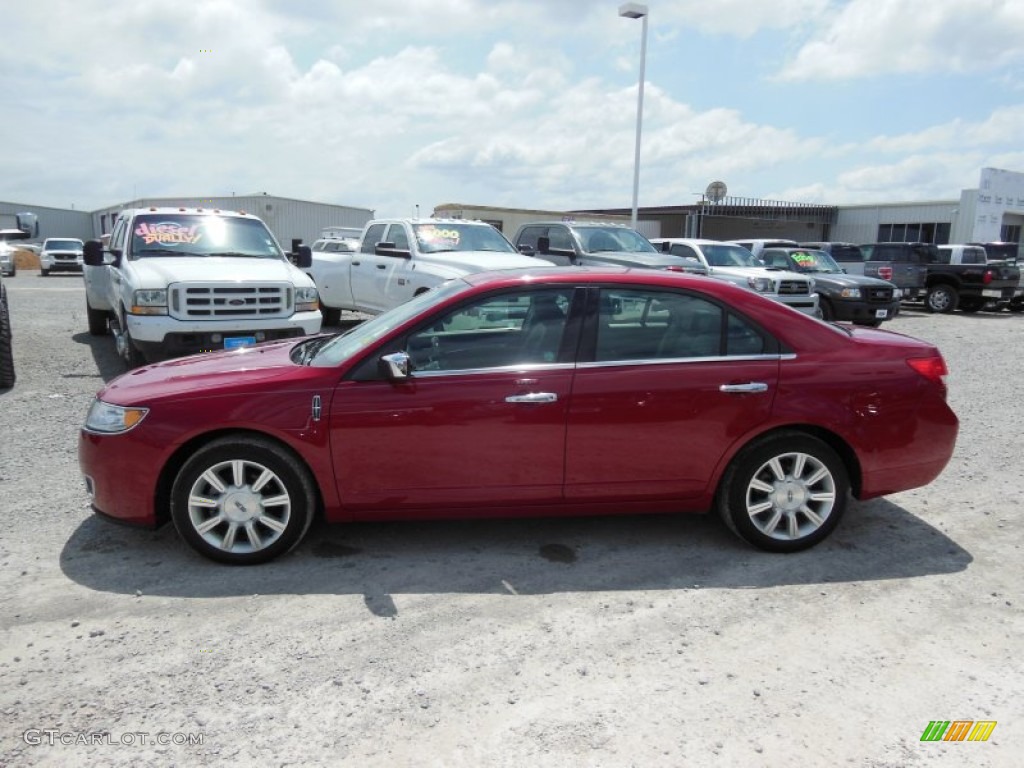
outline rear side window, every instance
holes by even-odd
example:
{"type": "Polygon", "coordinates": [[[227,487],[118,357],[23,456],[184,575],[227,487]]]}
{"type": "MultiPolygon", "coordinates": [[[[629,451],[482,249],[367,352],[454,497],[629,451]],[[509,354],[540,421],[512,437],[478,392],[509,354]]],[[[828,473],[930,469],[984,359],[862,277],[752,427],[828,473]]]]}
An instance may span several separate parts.
{"type": "Polygon", "coordinates": [[[364,253],[374,253],[375,247],[377,243],[382,241],[382,237],[385,229],[386,224],[380,223],[369,227],[363,239],[361,246],[360,251],[364,253]]]}

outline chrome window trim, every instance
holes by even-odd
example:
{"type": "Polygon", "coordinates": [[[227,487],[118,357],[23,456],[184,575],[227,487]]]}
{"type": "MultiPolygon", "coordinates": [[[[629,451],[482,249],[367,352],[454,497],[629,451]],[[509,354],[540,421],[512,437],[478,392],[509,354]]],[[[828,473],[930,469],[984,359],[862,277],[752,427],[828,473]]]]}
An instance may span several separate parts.
{"type": "Polygon", "coordinates": [[[428,370],[422,371],[413,369],[410,373],[410,379],[418,379],[448,377],[458,375],[471,375],[505,373],[528,373],[542,371],[575,370],[578,366],[573,363],[537,363],[535,364],[524,364],[471,369],[463,369],[443,371],[436,371],[428,370]]]}
{"type": "Polygon", "coordinates": [[[796,359],[796,355],[791,353],[783,354],[772,353],[772,354],[711,356],[697,357],[655,358],[588,362],[578,364],[577,369],[650,365],[659,365],[683,363],[734,362],[767,361],[775,361],[796,359]]]}

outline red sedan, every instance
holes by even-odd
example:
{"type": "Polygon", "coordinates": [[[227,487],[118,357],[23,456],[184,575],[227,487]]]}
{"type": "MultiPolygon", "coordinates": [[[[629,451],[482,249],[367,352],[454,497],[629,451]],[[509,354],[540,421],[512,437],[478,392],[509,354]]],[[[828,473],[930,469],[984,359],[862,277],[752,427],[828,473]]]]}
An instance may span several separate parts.
{"type": "Polygon", "coordinates": [[[839,522],[850,495],[863,500],[928,484],[941,472],[953,452],[959,421],[946,403],[945,362],[935,346],[894,332],[824,323],[720,280],[656,270],[541,268],[474,275],[451,281],[341,335],[309,337],[158,363],[121,375],[98,393],[81,432],[78,455],[95,511],[119,520],[153,527],[170,519],[188,543],[205,556],[234,565],[266,561],[296,546],[317,513],[332,521],[465,517],[717,511],[733,531],[758,548],[784,552],[806,548],[825,538],[839,522]]]}

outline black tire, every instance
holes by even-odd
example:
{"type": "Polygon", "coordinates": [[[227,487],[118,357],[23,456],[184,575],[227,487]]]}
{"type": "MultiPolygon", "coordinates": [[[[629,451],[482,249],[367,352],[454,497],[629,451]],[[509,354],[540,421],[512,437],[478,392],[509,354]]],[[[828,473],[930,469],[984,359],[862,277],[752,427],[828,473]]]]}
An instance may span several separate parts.
{"type": "Polygon", "coordinates": [[[86,299],[87,316],[89,333],[94,336],[102,336],[108,334],[108,313],[103,310],[94,310],[88,303],[88,299],[86,299]]]}
{"type": "Polygon", "coordinates": [[[126,326],[122,326],[121,315],[115,314],[113,322],[116,326],[115,335],[118,353],[129,370],[137,368],[145,365],[147,361],[144,355],[135,345],[126,326]]]}
{"type": "Polygon", "coordinates": [[[1009,312],[1016,313],[1024,312],[1024,302],[1019,303],[1011,303],[1007,308],[1009,312]]]}
{"type": "Polygon", "coordinates": [[[951,286],[944,284],[938,284],[928,289],[924,302],[926,310],[931,313],[948,313],[952,312],[957,308],[959,301],[959,296],[957,291],[951,286]]]}
{"type": "Polygon", "coordinates": [[[314,484],[306,467],[290,452],[269,439],[247,435],[221,438],[201,448],[187,460],[178,473],[171,490],[171,517],[181,537],[201,555],[216,561],[233,565],[251,565],[266,562],[289,551],[303,539],[312,521],[316,502],[314,484]],[[190,505],[190,499],[205,501],[190,505]],[[210,481],[213,476],[221,487],[210,481]]]}
{"type": "Polygon", "coordinates": [[[793,552],[811,547],[827,537],[838,524],[846,508],[850,487],[847,469],[837,453],[820,439],[800,432],[781,432],[753,442],[739,453],[724,474],[718,494],[718,510],[723,520],[734,533],[755,547],[772,552],[793,552]],[[786,524],[786,530],[780,533],[779,526],[786,524]]]}
{"type": "Polygon", "coordinates": [[[46,268],[41,268],[41,276],[49,276],[50,270],[46,268]]]}
{"type": "Polygon", "coordinates": [[[835,311],[830,302],[822,297],[819,297],[819,310],[821,315],[821,319],[828,322],[834,321],[836,316],[835,311]]]}
{"type": "Polygon", "coordinates": [[[340,324],[341,314],[341,310],[336,308],[330,308],[322,304],[321,305],[320,309],[322,316],[322,326],[337,326],[340,324]]]}
{"type": "Polygon", "coordinates": [[[7,301],[6,288],[0,284],[0,388],[5,389],[14,386],[16,379],[13,357],[12,340],[12,335],[7,301]]]}

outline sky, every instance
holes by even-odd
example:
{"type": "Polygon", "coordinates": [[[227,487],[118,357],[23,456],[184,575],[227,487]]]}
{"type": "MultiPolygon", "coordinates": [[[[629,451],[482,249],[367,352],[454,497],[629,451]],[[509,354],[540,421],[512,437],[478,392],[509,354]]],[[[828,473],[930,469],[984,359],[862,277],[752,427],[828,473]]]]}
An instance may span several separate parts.
{"type": "MultiPolygon", "coordinates": [[[[631,207],[643,21],[619,17],[617,0],[175,0],[79,0],[6,3],[0,52],[0,87],[6,119],[0,122],[0,201],[91,210],[142,197],[240,195],[258,193],[371,209],[379,216],[409,216],[445,203],[554,210],[631,207]]],[[[711,181],[725,181],[730,195],[809,203],[843,204],[958,199],[961,189],[977,187],[981,167],[1024,171],[1024,0],[650,0],[649,7],[639,189],[640,207],[697,203],[711,181]]]]}

